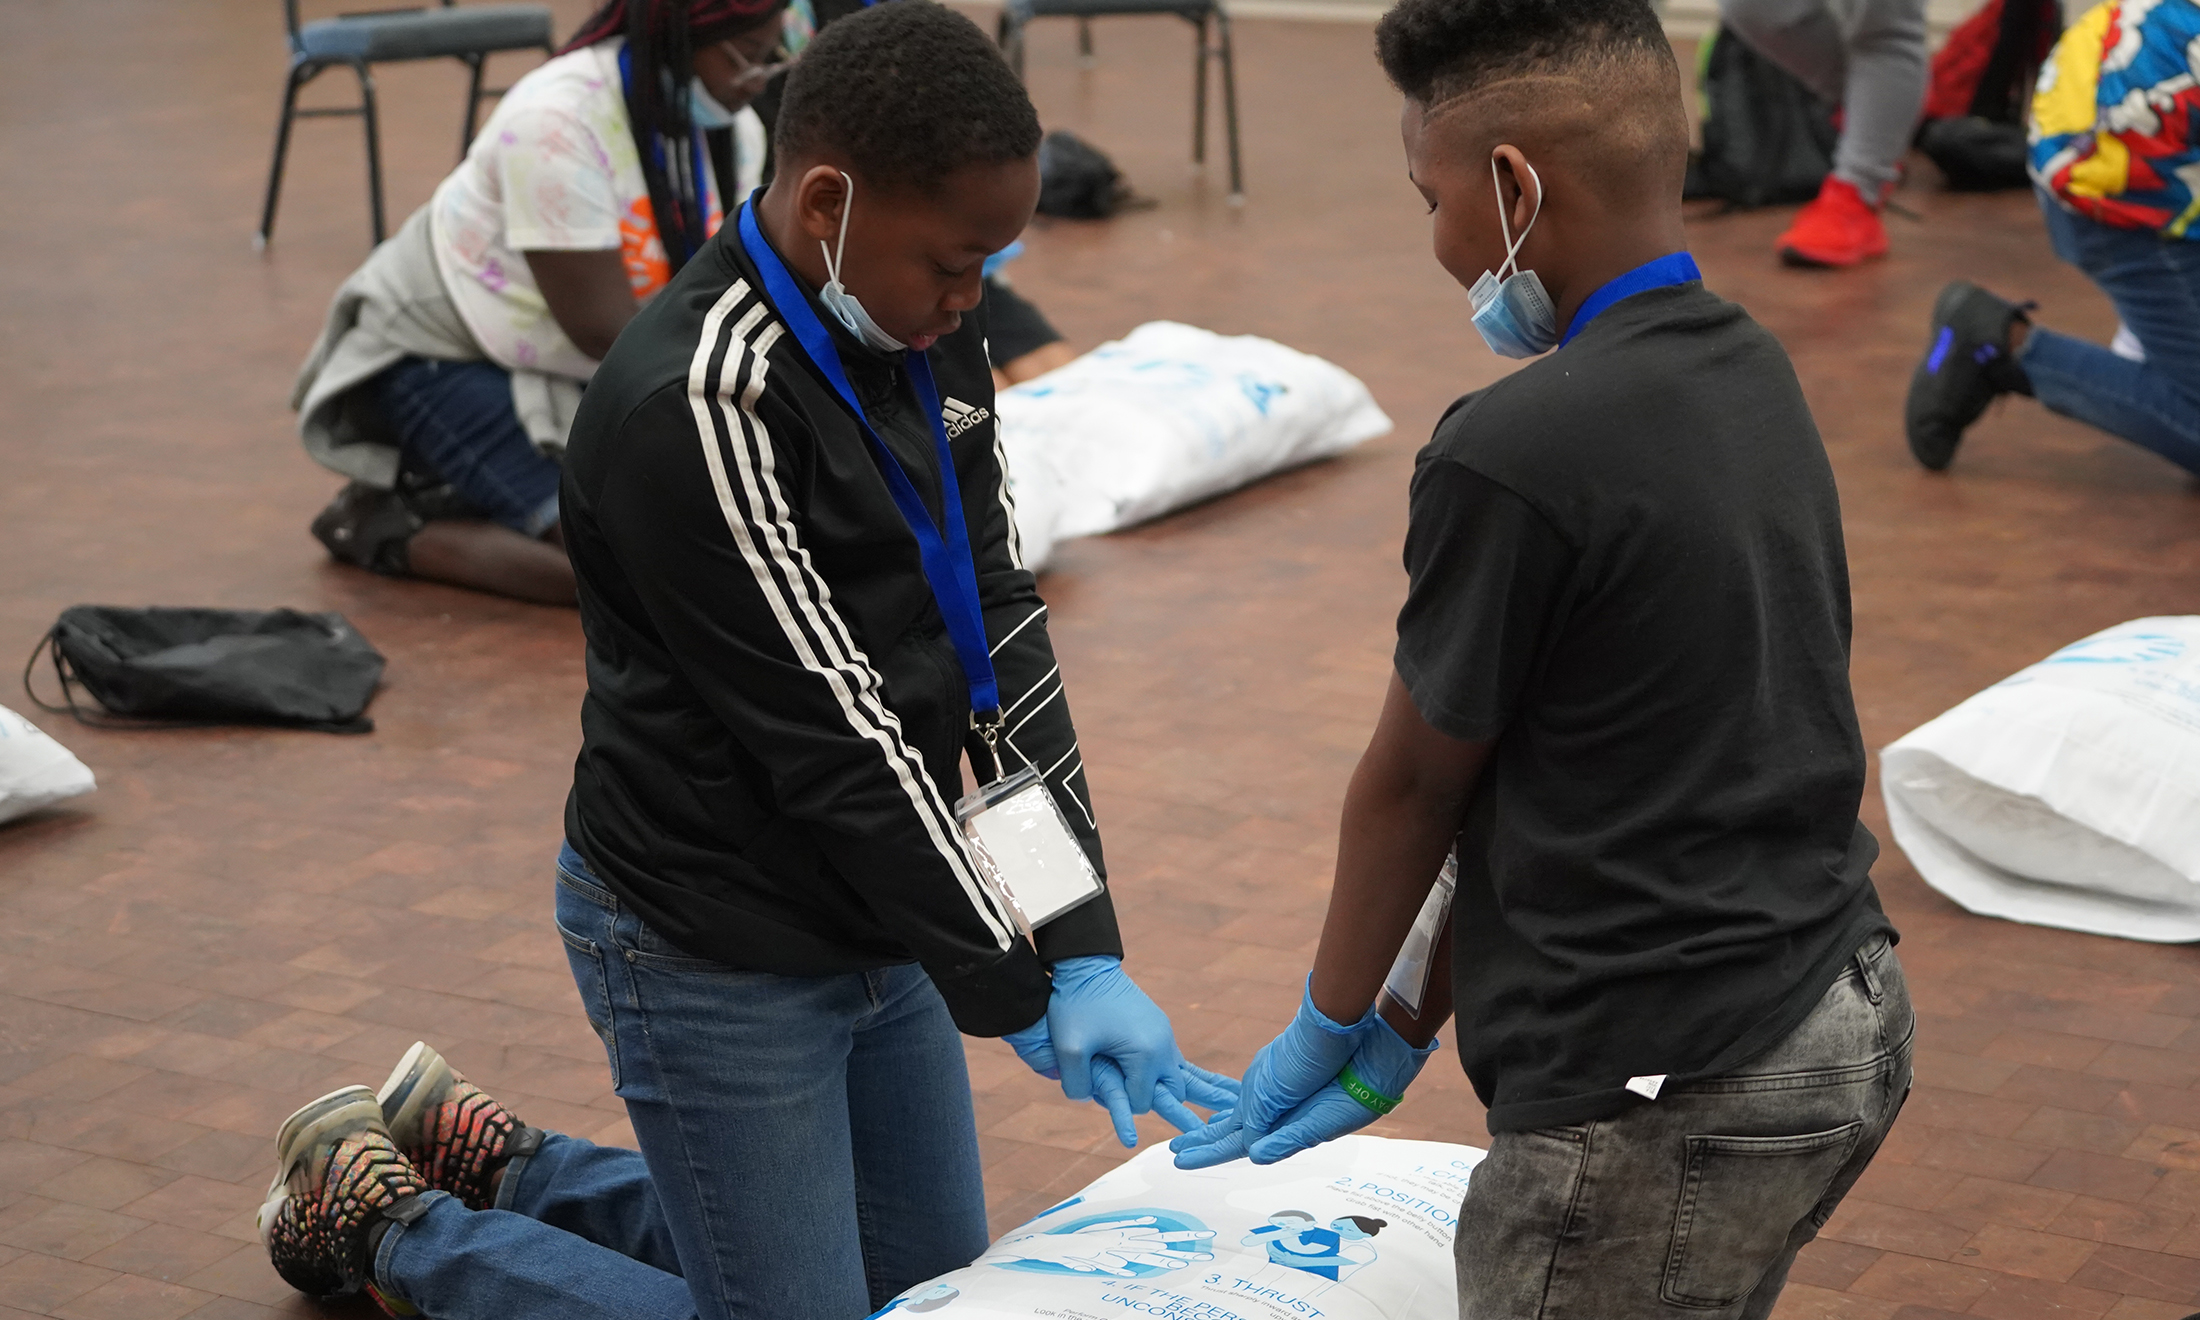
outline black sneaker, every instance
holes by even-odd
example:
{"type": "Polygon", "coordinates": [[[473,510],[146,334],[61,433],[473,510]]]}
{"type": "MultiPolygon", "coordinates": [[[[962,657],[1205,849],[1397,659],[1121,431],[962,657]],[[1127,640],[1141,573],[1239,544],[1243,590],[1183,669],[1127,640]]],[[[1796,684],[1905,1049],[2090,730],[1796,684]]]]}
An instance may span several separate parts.
{"type": "Polygon", "coordinates": [[[399,493],[352,480],[312,522],[311,532],[336,559],[389,576],[403,576],[409,572],[409,541],[425,522],[399,493]]]}
{"type": "Polygon", "coordinates": [[[2012,304],[1969,282],[1957,281],[1946,285],[1936,301],[1931,321],[1927,355],[1914,371],[1905,406],[1905,425],[1908,444],[1917,460],[1930,471],[1946,469],[1964,433],[1998,394],[2031,392],[2029,382],[2010,347],[2011,328],[2031,304],[2012,304]]]}

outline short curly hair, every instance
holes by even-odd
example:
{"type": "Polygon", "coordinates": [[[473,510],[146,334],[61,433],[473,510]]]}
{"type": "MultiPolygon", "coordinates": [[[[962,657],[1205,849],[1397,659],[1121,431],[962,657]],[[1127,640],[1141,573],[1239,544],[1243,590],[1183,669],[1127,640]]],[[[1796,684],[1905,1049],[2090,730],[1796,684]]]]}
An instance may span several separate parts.
{"type": "Polygon", "coordinates": [[[1519,75],[1588,73],[1617,60],[1652,56],[1670,63],[1672,50],[1649,0],[1401,0],[1380,19],[1376,33],[1378,57],[1388,77],[1407,98],[1432,108],[1488,84],[1519,75]]]}
{"type": "Polygon", "coordinates": [[[867,182],[934,193],[949,175],[969,165],[999,163],[1033,156],[1042,137],[1038,118],[1024,88],[992,42],[970,19],[931,0],[890,0],[828,24],[807,47],[789,76],[774,132],[774,153],[781,161],[828,149],[843,154],[867,182]]]}

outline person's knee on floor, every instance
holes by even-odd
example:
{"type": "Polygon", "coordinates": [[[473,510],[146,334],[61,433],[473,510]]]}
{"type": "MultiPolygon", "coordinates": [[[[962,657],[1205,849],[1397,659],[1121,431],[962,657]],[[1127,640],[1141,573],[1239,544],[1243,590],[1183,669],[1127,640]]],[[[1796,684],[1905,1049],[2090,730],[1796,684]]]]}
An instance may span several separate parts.
{"type": "Polygon", "coordinates": [[[2080,18],[2056,45],[2033,100],[2031,166],[2053,251],[2086,275],[2115,306],[2121,320],[2115,343],[2101,346],[2032,323],[2031,304],[2011,302],[1964,280],[1947,284],[1936,301],[1905,404],[1905,434],[1914,456],[1928,469],[1946,469],[1969,426],[2002,394],[2031,394],[2048,408],[2101,428],[2200,475],[2200,228],[2193,225],[2200,197],[2190,178],[2200,163],[2200,140],[2172,131],[2173,119],[2156,126],[2128,123],[2121,108],[2188,78],[2186,51],[2200,32],[2190,7],[2166,6],[2145,12],[2111,64],[2102,53],[2112,6],[2103,4],[2080,18]]]}
{"type": "Polygon", "coordinates": [[[355,479],[313,523],[313,532],[338,560],[385,574],[422,577],[540,603],[573,605],[575,582],[555,535],[558,458],[573,399],[620,331],[706,241],[726,205],[761,177],[764,129],[744,108],[776,70],[784,0],[610,0],[588,19],[567,47],[509,91],[468,154],[427,205],[347,283],[301,382],[301,427],[314,454],[339,470],[374,476],[394,465],[341,454],[350,444],[397,449],[403,467],[440,470],[462,509],[439,512],[403,481],[355,479]],[[526,407],[515,401],[516,376],[538,385],[527,396],[551,401],[526,407]],[[389,311],[442,304],[453,316],[388,315],[389,311]],[[383,413],[386,426],[356,425],[366,410],[383,413]],[[706,134],[721,134],[731,146],[704,150],[706,134]],[[382,314],[337,314],[359,304],[382,314]],[[366,364],[399,360],[371,376],[366,364]],[[647,38],[627,49],[630,30],[647,38]],[[715,177],[728,161],[736,177],[715,177]]]}

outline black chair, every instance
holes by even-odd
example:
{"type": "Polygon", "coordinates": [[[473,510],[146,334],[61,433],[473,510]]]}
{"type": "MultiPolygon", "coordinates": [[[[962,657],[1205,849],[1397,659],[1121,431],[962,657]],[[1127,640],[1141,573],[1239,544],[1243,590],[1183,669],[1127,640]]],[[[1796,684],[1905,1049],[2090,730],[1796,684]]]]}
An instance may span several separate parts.
{"type": "Polygon", "coordinates": [[[1090,20],[1103,15],[1168,14],[1183,18],[1195,28],[1192,161],[1205,162],[1208,73],[1209,62],[1220,62],[1229,159],[1231,204],[1243,203],[1238,116],[1230,22],[1220,0],[1005,0],[999,20],[999,42],[1020,78],[1024,69],[1024,26],[1037,17],[1077,17],[1080,27],[1080,53],[1089,61],[1092,55],[1090,20]]]}
{"type": "Polygon", "coordinates": [[[359,115],[364,119],[372,227],[377,244],[386,236],[376,103],[370,64],[437,58],[455,58],[471,70],[460,148],[461,160],[474,135],[479,102],[506,90],[482,88],[485,57],[501,51],[554,48],[552,12],[540,4],[501,4],[455,7],[452,0],[441,0],[441,7],[371,11],[300,24],[299,0],[283,0],[291,59],[257,244],[264,247],[272,233],[293,122],[296,118],[359,115]],[[324,71],[338,65],[348,65],[358,77],[362,100],[358,107],[297,109],[300,88],[324,71]]]}

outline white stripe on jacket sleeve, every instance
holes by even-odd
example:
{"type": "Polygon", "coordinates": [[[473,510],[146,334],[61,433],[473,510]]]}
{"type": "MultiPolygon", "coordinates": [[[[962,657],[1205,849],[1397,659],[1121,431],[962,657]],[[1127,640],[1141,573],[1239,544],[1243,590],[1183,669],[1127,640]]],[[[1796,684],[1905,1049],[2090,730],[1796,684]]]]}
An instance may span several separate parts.
{"type": "Polygon", "coordinates": [[[1008,463],[997,401],[994,422],[995,438],[994,449],[999,477],[998,498],[1007,522],[1006,538],[1011,561],[1016,569],[1026,568],[1016,516],[1016,508],[1010,488],[1008,463]]]}
{"type": "Polygon", "coordinates": [[[979,879],[945,799],[903,737],[899,719],[881,699],[882,680],[853,639],[831,602],[831,592],[797,539],[794,521],[774,478],[774,449],[756,409],[768,372],[767,352],[785,331],[759,297],[727,333],[724,322],[751,293],[745,281],[736,281],[707,314],[691,367],[687,389],[708,469],[726,524],[800,663],[827,683],[852,731],[877,745],[931,841],[999,949],[1007,952],[1014,939],[1014,926],[979,879]],[[714,384],[710,361],[724,340],[725,354],[714,384]],[[736,386],[742,367],[749,377],[736,402],[736,386]],[[734,471],[726,469],[726,451],[731,453],[734,471]]]}

